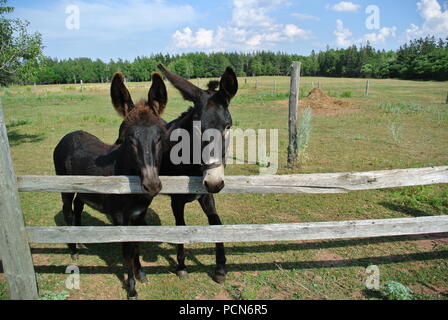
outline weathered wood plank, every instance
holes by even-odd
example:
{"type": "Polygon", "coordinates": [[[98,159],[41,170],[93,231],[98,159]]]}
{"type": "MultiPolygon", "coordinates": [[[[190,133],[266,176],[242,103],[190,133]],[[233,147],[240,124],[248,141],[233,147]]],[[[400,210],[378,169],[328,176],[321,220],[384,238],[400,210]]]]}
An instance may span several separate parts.
{"type": "MultiPolygon", "coordinates": [[[[246,193],[276,194],[301,193],[312,193],[317,194],[340,193],[351,191],[367,190],[448,183],[448,166],[436,167],[413,169],[403,169],[367,172],[328,173],[319,174],[240,176],[226,176],[225,181],[225,188],[220,192],[229,194],[246,193]]],[[[138,177],[100,177],[78,176],[18,176],[19,192],[66,192],[123,194],[142,193],[138,177]]],[[[206,194],[201,177],[161,177],[163,188],[161,194],[206,194]]]]}
{"type": "Polygon", "coordinates": [[[30,248],[27,239],[24,221],[12,162],[9,147],[9,143],[4,119],[2,106],[0,101],[0,254],[2,258],[3,269],[7,280],[11,299],[18,300],[32,300],[38,298],[37,284],[34,269],[30,248]]]}
{"type": "Polygon", "coordinates": [[[290,167],[294,166],[296,159],[298,142],[297,141],[297,118],[299,102],[300,73],[301,62],[293,62],[291,69],[290,95],[289,100],[289,117],[288,126],[289,134],[288,157],[288,166],[290,167]]]}
{"type": "Polygon", "coordinates": [[[192,226],[154,226],[132,227],[27,227],[29,241],[33,243],[51,244],[72,242],[83,243],[147,242],[163,242],[177,244],[201,243],[242,242],[287,241],[312,240],[341,239],[412,235],[434,233],[448,233],[448,216],[438,216],[434,217],[404,218],[396,219],[351,221],[331,222],[283,224],[253,225],[192,226]]]}

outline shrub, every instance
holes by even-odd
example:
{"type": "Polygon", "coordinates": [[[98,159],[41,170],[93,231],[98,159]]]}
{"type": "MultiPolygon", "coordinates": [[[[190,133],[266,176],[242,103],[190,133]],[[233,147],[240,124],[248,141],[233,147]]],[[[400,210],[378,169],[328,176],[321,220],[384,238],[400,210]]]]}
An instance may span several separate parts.
{"type": "Polygon", "coordinates": [[[27,119],[21,119],[17,120],[13,120],[9,121],[6,125],[7,129],[16,127],[26,125],[31,124],[31,120],[27,119]]]}
{"type": "Polygon", "coordinates": [[[297,130],[297,159],[299,164],[301,165],[305,164],[308,159],[307,148],[308,150],[310,136],[311,132],[312,110],[309,106],[305,110],[300,120],[297,130]]]}
{"type": "Polygon", "coordinates": [[[398,282],[394,281],[388,281],[384,286],[382,290],[382,292],[388,300],[412,300],[413,298],[413,293],[411,289],[404,285],[398,282]]]}
{"type": "Polygon", "coordinates": [[[403,135],[403,125],[395,122],[391,122],[389,125],[389,131],[391,132],[392,136],[393,139],[396,144],[400,144],[401,143],[401,139],[403,135]]]}
{"type": "Polygon", "coordinates": [[[344,91],[343,93],[342,91],[341,97],[344,98],[351,98],[352,96],[352,92],[350,91],[344,91]]]}
{"type": "Polygon", "coordinates": [[[40,295],[39,300],[65,300],[69,297],[69,293],[66,291],[57,292],[49,291],[45,291],[40,295]]]}

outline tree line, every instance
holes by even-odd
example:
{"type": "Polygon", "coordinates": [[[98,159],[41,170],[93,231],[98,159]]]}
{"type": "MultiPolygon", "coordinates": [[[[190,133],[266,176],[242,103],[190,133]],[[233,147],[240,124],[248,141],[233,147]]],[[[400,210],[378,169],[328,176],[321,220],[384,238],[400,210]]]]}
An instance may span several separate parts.
{"type": "Polygon", "coordinates": [[[359,46],[354,45],[345,49],[327,49],[318,53],[313,51],[309,56],[264,51],[251,53],[191,53],[175,55],[165,54],[158,54],[136,58],[132,61],[119,59],[115,61],[104,62],[98,59],[81,58],[61,60],[50,58],[44,58],[34,81],[40,84],[76,83],[82,80],[86,82],[108,82],[113,73],[119,71],[126,75],[129,81],[149,81],[152,73],[158,70],[156,66],[160,63],[167,65],[170,70],[187,78],[202,78],[219,77],[227,66],[231,66],[240,77],[249,76],[261,76],[288,75],[292,61],[302,61],[301,74],[306,76],[349,77],[390,78],[425,80],[448,80],[448,38],[444,40],[427,37],[410,41],[395,51],[376,50],[371,45],[359,46]]]}
{"type": "Polygon", "coordinates": [[[120,59],[106,62],[99,59],[82,58],[62,59],[44,57],[42,39],[40,33],[28,33],[28,22],[5,17],[15,9],[6,5],[7,0],[0,0],[0,86],[14,83],[23,84],[59,84],[78,83],[82,80],[86,83],[108,82],[113,74],[118,71],[122,72],[129,81],[151,81],[151,74],[157,70],[156,66],[161,63],[174,72],[188,78],[202,78],[219,77],[227,66],[231,66],[240,77],[249,76],[258,76],[289,75],[292,61],[302,61],[301,74],[307,76],[390,78],[429,80],[448,80],[448,39],[437,39],[433,36],[410,41],[394,51],[377,50],[369,44],[358,46],[354,45],[344,49],[332,49],[328,47],[323,51],[317,53],[313,50],[309,56],[265,51],[249,53],[232,52],[171,54],[155,54],[137,57],[133,61],[120,59]]]}

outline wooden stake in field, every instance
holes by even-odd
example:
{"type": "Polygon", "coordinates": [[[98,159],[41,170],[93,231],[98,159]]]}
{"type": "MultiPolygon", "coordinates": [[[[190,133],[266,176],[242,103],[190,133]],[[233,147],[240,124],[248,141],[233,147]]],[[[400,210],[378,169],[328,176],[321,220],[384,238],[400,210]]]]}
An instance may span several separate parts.
{"type": "Polygon", "coordinates": [[[299,100],[300,74],[301,62],[293,62],[292,66],[291,77],[290,89],[289,108],[289,134],[288,157],[288,166],[293,167],[296,161],[297,151],[298,146],[297,137],[297,119],[299,100]]]}
{"type": "Polygon", "coordinates": [[[447,92],[446,104],[448,104],[448,94],[447,92]]]}
{"type": "Polygon", "coordinates": [[[0,104],[0,254],[9,289],[11,299],[16,300],[33,300],[38,298],[37,283],[30,248],[27,237],[16,181],[16,176],[13,167],[10,153],[9,144],[1,103],[0,104]]]}
{"type": "Polygon", "coordinates": [[[367,80],[366,82],[365,93],[366,98],[369,94],[369,80],[367,80]]]}
{"type": "Polygon", "coordinates": [[[83,80],[80,80],[80,89],[82,93],[84,89],[83,83],[83,80]]]}
{"type": "Polygon", "coordinates": [[[258,90],[259,85],[259,81],[257,77],[256,82],[255,89],[258,90]]]}

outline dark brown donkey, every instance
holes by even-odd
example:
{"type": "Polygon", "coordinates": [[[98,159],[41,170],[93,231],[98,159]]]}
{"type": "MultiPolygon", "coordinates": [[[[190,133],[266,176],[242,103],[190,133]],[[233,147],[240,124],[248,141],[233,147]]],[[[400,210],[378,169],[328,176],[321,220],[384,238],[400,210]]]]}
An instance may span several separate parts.
{"type": "MultiPolygon", "coordinates": [[[[70,133],[63,138],[54,150],[54,163],[57,175],[116,176],[140,176],[143,195],[82,194],[62,193],[64,219],[67,225],[79,226],[81,222],[81,215],[85,204],[100,212],[111,215],[114,225],[145,225],[144,221],[147,209],[153,199],[160,191],[162,187],[159,177],[159,170],[170,132],[166,128],[165,123],[160,117],[167,103],[167,93],[165,85],[160,75],[154,74],[152,78],[152,86],[149,92],[148,101],[141,101],[135,106],[123,81],[123,77],[119,72],[112,77],[111,94],[113,104],[118,113],[124,117],[123,130],[123,143],[119,145],[107,145],[91,134],[81,131],[70,133]]],[[[147,282],[146,276],[142,269],[140,262],[138,243],[122,243],[125,270],[128,274],[127,284],[128,288],[128,298],[136,300],[135,278],[142,282],[147,282]]],[[[76,244],[68,244],[69,248],[74,259],[78,258],[76,244]]]]}
{"type": "MultiPolygon", "coordinates": [[[[186,130],[190,137],[194,136],[194,121],[200,121],[202,134],[209,129],[218,130],[222,137],[226,136],[232,125],[232,119],[229,109],[230,102],[238,90],[238,83],[236,75],[231,68],[227,68],[220,81],[210,82],[207,90],[200,89],[187,80],[167,70],[160,64],[158,67],[165,76],[180,92],[185,99],[194,103],[194,107],[191,108],[177,119],[167,125],[167,128],[173,129],[173,126],[186,130]]],[[[210,225],[222,225],[216,209],[213,193],[218,193],[224,187],[225,143],[222,143],[221,159],[207,163],[194,164],[194,158],[201,158],[202,152],[208,145],[204,142],[199,150],[195,150],[193,146],[193,138],[190,138],[190,163],[174,164],[170,156],[172,150],[168,150],[164,153],[160,175],[165,176],[202,176],[204,185],[209,194],[199,195],[171,195],[171,204],[177,226],[185,226],[184,214],[185,204],[197,200],[207,216],[210,225]]],[[[216,267],[213,278],[216,282],[221,283],[225,281],[226,275],[225,265],[226,261],[223,243],[216,243],[216,267]]],[[[185,263],[185,256],[184,245],[180,244],[177,251],[177,275],[181,278],[186,278],[188,275],[185,263]]],[[[121,125],[120,132],[120,137],[117,143],[123,142],[124,124],[121,125]]]]}

